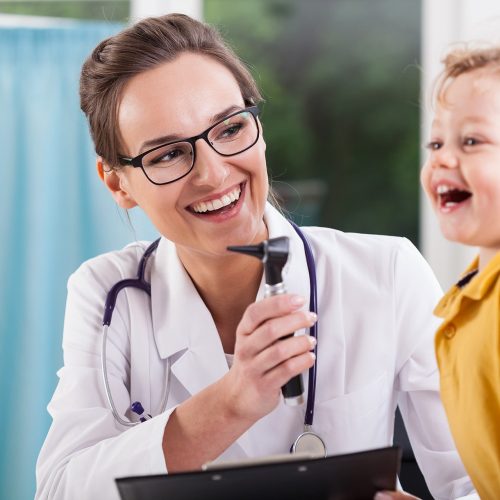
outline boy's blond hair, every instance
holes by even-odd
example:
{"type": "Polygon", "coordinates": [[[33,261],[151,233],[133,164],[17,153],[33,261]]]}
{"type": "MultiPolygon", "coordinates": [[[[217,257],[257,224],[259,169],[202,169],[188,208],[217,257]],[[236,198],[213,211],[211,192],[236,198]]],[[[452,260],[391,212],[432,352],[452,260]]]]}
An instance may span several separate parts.
{"type": "Polygon", "coordinates": [[[446,90],[451,82],[461,75],[478,69],[489,68],[493,71],[500,71],[500,46],[489,47],[485,48],[471,48],[468,46],[462,46],[453,49],[446,55],[442,61],[444,65],[444,69],[437,79],[434,96],[436,102],[443,102],[446,90]]]}

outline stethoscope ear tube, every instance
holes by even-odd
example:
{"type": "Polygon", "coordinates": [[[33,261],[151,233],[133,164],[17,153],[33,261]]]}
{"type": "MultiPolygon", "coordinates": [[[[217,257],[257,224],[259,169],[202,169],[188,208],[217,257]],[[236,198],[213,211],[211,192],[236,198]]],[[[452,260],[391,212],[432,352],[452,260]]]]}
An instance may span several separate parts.
{"type": "Polygon", "coordinates": [[[116,421],[122,425],[128,427],[132,427],[136,425],[141,422],[135,422],[129,421],[122,419],[118,413],[114,404],[109,385],[109,381],[107,375],[107,362],[106,349],[107,343],[108,325],[104,325],[102,335],[101,360],[102,377],[106,395],[108,402],[110,408],[116,421]]]}
{"type": "MultiPolygon", "coordinates": [[[[145,270],[150,255],[155,251],[160,241],[159,237],[145,251],[140,261],[136,279],[124,279],[115,284],[108,293],[106,298],[103,319],[102,341],[101,348],[101,369],[104,388],[109,407],[116,421],[124,426],[131,427],[136,425],[142,422],[134,422],[121,418],[114,404],[109,384],[107,368],[107,357],[106,353],[107,343],[108,329],[111,323],[113,313],[119,292],[125,288],[130,287],[139,289],[145,292],[151,297],[151,285],[145,279],[145,270]]],[[[163,413],[166,409],[170,387],[170,359],[166,360],[166,370],[167,374],[165,387],[160,406],[160,413],[163,413]]],[[[135,402],[134,404],[141,403],[135,402]]]]}
{"type": "Polygon", "coordinates": [[[151,285],[139,277],[138,279],[125,279],[120,281],[113,286],[109,292],[106,298],[103,319],[103,325],[109,326],[111,323],[112,316],[116,303],[117,298],[120,291],[125,288],[132,287],[140,289],[147,293],[151,297],[151,285]]]}
{"type": "Polygon", "coordinates": [[[120,291],[125,288],[130,287],[141,289],[151,296],[151,285],[145,279],[145,271],[148,260],[150,256],[157,248],[161,238],[158,238],[146,249],[139,263],[136,279],[125,279],[118,282],[112,287],[108,293],[106,298],[103,319],[103,325],[109,326],[111,323],[112,316],[116,303],[117,297],[120,291]]]}

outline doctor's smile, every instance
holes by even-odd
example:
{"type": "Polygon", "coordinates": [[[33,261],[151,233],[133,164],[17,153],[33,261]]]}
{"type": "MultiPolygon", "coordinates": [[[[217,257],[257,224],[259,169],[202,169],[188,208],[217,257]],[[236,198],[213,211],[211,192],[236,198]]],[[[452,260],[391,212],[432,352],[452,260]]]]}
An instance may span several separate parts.
{"type": "Polygon", "coordinates": [[[234,216],[239,212],[240,202],[242,203],[244,199],[244,194],[245,182],[224,190],[223,192],[204,198],[203,200],[194,202],[187,207],[188,210],[196,215],[201,215],[210,220],[218,221],[221,220],[220,216],[224,216],[222,220],[234,216]]]}
{"type": "MultiPolygon", "coordinates": [[[[299,227],[272,204],[266,159],[265,125],[259,116],[262,97],[252,74],[212,26],[178,13],[143,20],[101,42],[83,64],[80,83],[80,103],[89,123],[96,154],[98,175],[118,206],[126,210],[137,206],[153,224],[159,236],[154,242],[137,241],[84,262],[69,278],[63,338],[64,362],[49,410],[53,421],[37,462],[37,499],[119,498],[115,478],[198,471],[206,464],[298,453],[323,458],[392,446],[395,410],[399,407],[415,453],[432,494],[442,500],[468,493],[472,488],[455,449],[441,406],[432,340],[437,323],[431,312],[442,292],[431,270],[412,243],[400,237],[349,233],[325,227],[299,227]]],[[[396,489],[396,460],[388,466],[386,490],[396,489]]],[[[367,481],[371,496],[377,488],[367,481]]]]}

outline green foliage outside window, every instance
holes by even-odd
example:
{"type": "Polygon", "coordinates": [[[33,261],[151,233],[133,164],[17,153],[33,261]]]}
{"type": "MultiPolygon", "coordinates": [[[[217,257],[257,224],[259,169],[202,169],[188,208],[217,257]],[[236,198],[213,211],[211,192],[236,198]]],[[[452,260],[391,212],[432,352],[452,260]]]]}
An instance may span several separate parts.
{"type": "Polygon", "coordinates": [[[26,1],[22,0],[8,1],[0,0],[0,13],[35,16],[57,17],[79,19],[99,20],[117,22],[125,22],[129,19],[130,0],[124,0],[40,0],[26,1]]]}
{"type": "Polygon", "coordinates": [[[306,2],[295,0],[205,0],[205,19],[218,26],[240,56],[251,66],[266,99],[262,115],[270,171],[278,191],[284,191],[290,183],[302,198],[292,196],[287,207],[296,220],[304,224],[320,224],[350,231],[404,235],[417,242],[418,228],[419,113],[420,2],[409,0],[313,0],[306,2]],[[308,209],[305,190],[311,188],[311,182],[303,184],[306,179],[319,179],[325,188],[314,189],[318,182],[312,184],[317,210],[308,209]]]}
{"type": "MultiPolygon", "coordinates": [[[[218,26],[237,52],[251,67],[265,97],[262,116],[267,147],[268,164],[274,188],[282,197],[292,217],[301,224],[319,224],[349,231],[403,235],[418,243],[419,106],[420,1],[411,0],[204,0],[204,19],[218,26]]],[[[0,1],[0,13],[11,13],[127,22],[131,3],[127,0],[79,1],[0,1]]]]}

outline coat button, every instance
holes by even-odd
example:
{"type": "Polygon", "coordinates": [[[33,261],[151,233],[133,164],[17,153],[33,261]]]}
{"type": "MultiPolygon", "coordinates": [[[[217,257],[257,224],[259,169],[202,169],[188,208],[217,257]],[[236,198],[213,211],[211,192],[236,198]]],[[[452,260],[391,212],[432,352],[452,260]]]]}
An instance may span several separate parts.
{"type": "Polygon", "coordinates": [[[454,337],[456,333],[456,328],[454,324],[452,323],[450,323],[444,328],[443,333],[446,338],[450,339],[454,337]]]}

